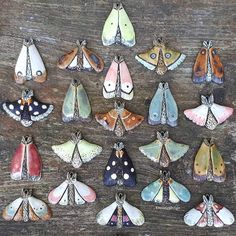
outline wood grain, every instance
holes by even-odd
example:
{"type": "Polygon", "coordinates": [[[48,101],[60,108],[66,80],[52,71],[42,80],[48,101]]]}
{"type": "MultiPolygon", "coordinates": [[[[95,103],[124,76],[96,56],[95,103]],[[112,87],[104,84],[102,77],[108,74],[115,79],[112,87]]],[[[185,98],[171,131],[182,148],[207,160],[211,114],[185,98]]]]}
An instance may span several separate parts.
{"type": "Polygon", "coordinates": [[[36,123],[30,128],[25,128],[1,112],[0,117],[0,210],[19,196],[22,187],[33,187],[35,196],[47,202],[47,193],[63,180],[71,166],[61,161],[51,150],[51,145],[67,141],[72,131],[79,128],[86,139],[103,146],[102,154],[78,170],[79,179],[96,190],[98,198],[96,202],[78,207],[51,206],[53,211],[53,218],[47,222],[21,223],[7,222],[0,218],[0,235],[193,235],[235,235],[236,224],[222,229],[208,228],[203,229],[187,227],[183,221],[184,213],[201,201],[202,193],[212,193],[216,201],[225,205],[236,217],[236,181],[235,177],[236,135],[235,115],[215,130],[211,131],[194,125],[184,117],[183,110],[197,105],[200,101],[200,94],[214,92],[217,102],[230,106],[236,106],[236,82],[235,78],[236,46],[236,28],[235,19],[236,4],[235,0],[171,0],[167,1],[155,0],[131,0],[123,2],[136,31],[137,44],[129,49],[121,46],[103,47],[101,40],[101,33],[104,22],[112,7],[112,2],[108,0],[72,0],[68,1],[58,0],[0,0],[0,101],[8,99],[13,100],[19,97],[23,88],[28,87],[34,89],[37,98],[42,101],[54,103],[55,107],[53,114],[45,121],[36,123]],[[120,139],[124,142],[136,168],[138,184],[135,188],[125,190],[128,201],[142,210],[147,221],[142,227],[117,230],[116,228],[102,227],[96,224],[95,215],[104,207],[111,203],[118,188],[103,187],[102,174],[113,145],[118,139],[115,135],[105,130],[93,120],[90,124],[73,123],[64,125],[61,120],[61,108],[64,96],[72,78],[80,78],[89,95],[94,113],[107,111],[113,107],[113,101],[102,98],[102,82],[112,59],[117,53],[124,56],[131,73],[135,87],[135,95],[133,100],[127,103],[127,109],[145,115],[146,119],[140,127],[130,132],[120,139]],[[138,151],[139,146],[154,140],[156,130],[167,129],[174,140],[190,145],[190,149],[184,157],[170,166],[172,177],[189,188],[192,194],[191,201],[186,204],[182,203],[165,207],[143,202],[140,197],[140,191],[150,182],[158,177],[159,166],[149,160],[138,151]],[[22,135],[32,134],[43,160],[43,179],[35,183],[23,181],[17,182],[10,179],[9,166],[12,155],[22,135]],[[225,183],[218,184],[209,182],[198,184],[191,177],[194,156],[204,137],[213,137],[224,158],[227,170],[227,179],[225,183]],[[178,49],[187,55],[186,61],[177,69],[161,77],[146,69],[134,59],[135,54],[151,47],[154,34],[163,36],[171,47],[178,49]],[[22,39],[30,36],[34,38],[48,70],[48,79],[44,84],[28,83],[23,86],[15,83],[12,79],[15,65],[22,43],[22,39]],[[216,48],[220,48],[220,55],[225,67],[225,83],[221,85],[194,85],[191,80],[193,63],[202,41],[207,39],[212,39],[216,48]],[[179,108],[179,126],[175,128],[164,126],[153,127],[147,124],[147,113],[149,104],[160,80],[168,81],[179,108]],[[56,67],[57,58],[73,47],[77,39],[88,39],[88,47],[95,49],[105,60],[105,69],[103,73],[70,72],[62,71],[56,67]]]}

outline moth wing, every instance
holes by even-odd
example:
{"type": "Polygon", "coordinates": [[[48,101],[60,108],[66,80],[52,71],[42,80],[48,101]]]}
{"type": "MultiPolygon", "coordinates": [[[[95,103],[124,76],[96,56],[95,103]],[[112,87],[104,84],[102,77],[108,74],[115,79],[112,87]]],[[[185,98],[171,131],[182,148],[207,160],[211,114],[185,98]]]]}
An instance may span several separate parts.
{"type": "Polygon", "coordinates": [[[16,120],[16,121],[20,121],[21,120],[21,116],[22,110],[20,108],[20,102],[21,102],[19,99],[18,101],[10,102],[4,102],[2,105],[3,110],[12,118],[16,120]]]}
{"type": "Polygon", "coordinates": [[[163,90],[159,88],[158,88],[155,94],[152,99],[150,104],[149,109],[148,123],[151,125],[155,125],[160,124],[161,120],[161,115],[163,99],[163,90]]]}
{"type": "Polygon", "coordinates": [[[208,113],[208,109],[210,109],[205,105],[203,104],[197,107],[192,109],[188,109],[184,111],[185,116],[193,122],[200,126],[204,126],[206,123],[208,113]]]}
{"type": "Polygon", "coordinates": [[[184,156],[187,151],[188,151],[189,147],[188,145],[177,143],[170,139],[167,139],[165,143],[165,147],[167,151],[169,157],[172,162],[177,160],[183,156],[184,156]]]}
{"type": "Polygon", "coordinates": [[[98,155],[102,152],[102,147],[98,145],[91,143],[87,142],[86,140],[82,139],[77,145],[79,152],[81,158],[84,163],[89,161],[98,155]]]}
{"type": "Polygon", "coordinates": [[[57,187],[50,192],[48,196],[48,201],[52,204],[57,204],[59,203],[61,205],[68,205],[68,182],[67,180],[63,182],[57,187]]]}
{"type": "Polygon", "coordinates": [[[134,94],[133,89],[133,84],[131,76],[127,66],[125,62],[126,61],[122,61],[119,65],[120,74],[121,92],[121,97],[126,100],[132,100],[134,94]]]}
{"type": "Polygon", "coordinates": [[[30,180],[36,181],[40,180],[41,176],[42,166],[42,162],[41,157],[35,145],[36,144],[31,143],[26,146],[27,163],[27,167],[28,177],[30,180]]]}
{"type": "Polygon", "coordinates": [[[103,88],[103,94],[104,98],[108,99],[110,98],[114,98],[116,94],[116,87],[118,75],[118,64],[117,62],[113,60],[107,73],[104,81],[103,88]]]}
{"type": "Polygon", "coordinates": [[[58,62],[58,64],[57,64],[60,69],[66,69],[68,66],[68,69],[75,69],[77,66],[77,61],[78,47],[77,47],[72,50],[72,51],[67,53],[61,57],[60,58],[58,62]]]}
{"type": "Polygon", "coordinates": [[[85,47],[82,47],[82,50],[83,54],[90,65],[96,72],[100,72],[102,71],[104,67],[104,63],[102,58],[97,54],[91,50],[85,47]]]}
{"type": "Polygon", "coordinates": [[[168,200],[172,203],[178,203],[180,200],[175,193],[170,187],[169,189],[169,199],[168,200]]]}
{"type": "MultiPolygon", "coordinates": [[[[200,222],[201,218],[205,215],[206,208],[206,204],[204,202],[200,203],[196,208],[193,208],[187,212],[184,216],[184,221],[187,225],[192,226],[196,225],[200,222]]],[[[207,226],[205,225],[207,224],[200,224],[204,222],[202,222],[198,225],[201,227],[207,226]]]]}
{"type": "Polygon", "coordinates": [[[52,148],[55,153],[64,161],[68,163],[70,163],[73,157],[74,152],[75,148],[75,144],[71,141],[68,141],[64,143],[59,145],[53,145],[52,148]]]}
{"type": "Polygon", "coordinates": [[[163,199],[163,181],[160,179],[157,180],[151,183],[144,188],[141,193],[141,198],[145,201],[153,201],[159,203],[161,203],[163,199]]]}
{"type": "Polygon", "coordinates": [[[6,207],[3,211],[2,216],[4,219],[9,221],[10,220],[21,221],[23,218],[22,203],[23,199],[21,197],[15,200],[6,207]]]}
{"type": "Polygon", "coordinates": [[[217,121],[220,125],[222,123],[227,119],[233,114],[233,108],[228,107],[219,105],[215,103],[213,103],[213,104],[210,108],[214,116],[217,120],[217,121]]]}
{"type": "Polygon", "coordinates": [[[114,44],[116,41],[116,36],[119,22],[118,24],[118,22],[119,14],[117,9],[113,8],[105,22],[102,33],[102,41],[104,46],[108,46],[114,44]]]}
{"type": "MultiPolygon", "coordinates": [[[[34,214],[39,218],[43,220],[47,220],[51,218],[52,215],[51,210],[47,205],[47,204],[40,200],[32,196],[28,198],[29,204],[32,209],[34,214]]],[[[30,217],[30,214],[29,216],[32,221],[33,219],[34,221],[34,219],[30,217]]]]}
{"type": "Polygon", "coordinates": [[[75,200],[77,204],[82,204],[86,201],[87,202],[94,202],[96,198],[96,194],[94,190],[92,188],[81,182],[76,180],[75,182],[74,180],[74,186],[76,191],[75,192],[75,200]]]}
{"type": "Polygon", "coordinates": [[[225,226],[224,225],[224,224],[220,219],[214,212],[213,215],[214,226],[218,228],[221,227],[225,226]]]}
{"type": "Polygon", "coordinates": [[[215,49],[214,48],[210,48],[209,51],[210,62],[213,75],[212,74],[212,78],[213,82],[220,84],[224,83],[223,82],[223,80],[224,72],[223,65],[218,54],[217,54],[215,49]]]}
{"type": "Polygon", "coordinates": [[[45,67],[42,59],[35,45],[33,44],[29,46],[28,51],[29,49],[30,64],[32,72],[33,80],[37,82],[41,82],[41,83],[45,81],[47,76],[46,68],[45,67]]]}
{"type": "Polygon", "coordinates": [[[156,67],[158,63],[159,57],[160,48],[156,46],[154,46],[154,47],[147,51],[136,55],[135,58],[135,59],[143,65],[148,69],[150,70],[154,70],[156,67]]]}
{"type": "Polygon", "coordinates": [[[212,163],[213,178],[215,182],[221,182],[225,181],[226,177],[225,165],[222,157],[215,144],[211,145],[211,153],[210,151],[212,163]]]}
{"type": "Polygon", "coordinates": [[[92,113],[91,106],[89,100],[89,99],[85,90],[82,84],[80,84],[77,88],[77,97],[79,113],[79,117],[83,120],[91,121],[91,114],[92,113]]]}
{"type": "Polygon", "coordinates": [[[117,207],[117,203],[115,202],[113,202],[113,203],[102,210],[97,214],[96,219],[98,224],[103,225],[107,225],[110,220],[113,214],[117,207]]]}
{"type": "Polygon", "coordinates": [[[179,199],[184,202],[188,202],[189,201],[191,196],[189,190],[183,185],[177,182],[172,179],[170,179],[169,182],[170,189],[172,190],[177,197],[179,199]]]}
{"type": "Polygon", "coordinates": [[[219,204],[214,202],[213,205],[213,210],[216,215],[220,220],[221,222],[222,220],[223,224],[228,225],[234,224],[233,223],[235,219],[233,215],[227,208],[222,206],[222,205],[219,204]]]}
{"type": "Polygon", "coordinates": [[[134,46],[136,42],[135,41],[135,34],[133,26],[124,8],[122,7],[119,11],[119,26],[121,33],[121,43],[126,46],[130,47],[134,46]]]}
{"type": "Polygon", "coordinates": [[[125,109],[124,109],[121,115],[121,119],[125,129],[127,131],[134,129],[136,127],[141,124],[144,119],[144,117],[140,115],[132,113],[125,109]]]}
{"type": "Polygon", "coordinates": [[[127,214],[127,215],[132,223],[135,225],[141,226],[145,221],[143,213],[137,208],[133,206],[126,201],[124,201],[123,206],[123,208],[127,214]]]}
{"type": "Polygon", "coordinates": [[[202,83],[206,81],[207,69],[208,52],[207,49],[203,48],[202,48],[198,54],[193,68],[193,82],[196,83],[202,83]]]}
{"type": "Polygon", "coordinates": [[[207,179],[207,176],[210,159],[210,153],[209,146],[204,143],[206,142],[203,142],[200,147],[197,153],[194,161],[193,178],[195,180],[199,181],[203,181],[207,179]]]}
{"type": "Polygon", "coordinates": [[[16,63],[15,70],[15,75],[14,75],[16,82],[22,84],[26,78],[26,74],[27,58],[27,48],[24,44],[22,47],[16,63]]]}
{"type": "Polygon", "coordinates": [[[95,118],[98,123],[100,124],[107,130],[113,131],[115,128],[116,123],[118,118],[118,114],[116,110],[114,109],[112,109],[112,110],[106,113],[99,113],[95,114],[95,118]]]}
{"type": "Polygon", "coordinates": [[[179,52],[165,47],[165,48],[161,49],[163,50],[163,58],[164,62],[168,69],[169,70],[174,70],[176,68],[185,60],[186,56],[186,55],[179,52]]]}
{"type": "Polygon", "coordinates": [[[178,108],[173,96],[171,93],[170,89],[168,88],[169,89],[165,89],[164,95],[165,97],[166,105],[167,121],[168,124],[173,127],[176,126],[177,126],[178,112],[178,108]]]}
{"type": "Polygon", "coordinates": [[[146,145],[142,146],[139,147],[139,150],[146,156],[150,159],[155,162],[159,162],[162,149],[163,144],[158,140],[156,140],[146,145]]]}
{"type": "Polygon", "coordinates": [[[62,119],[64,122],[68,122],[73,120],[74,119],[75,111],[76,92],[75,86],[71,83],[64,99],[63,105],[62,108],[62,119]]]}

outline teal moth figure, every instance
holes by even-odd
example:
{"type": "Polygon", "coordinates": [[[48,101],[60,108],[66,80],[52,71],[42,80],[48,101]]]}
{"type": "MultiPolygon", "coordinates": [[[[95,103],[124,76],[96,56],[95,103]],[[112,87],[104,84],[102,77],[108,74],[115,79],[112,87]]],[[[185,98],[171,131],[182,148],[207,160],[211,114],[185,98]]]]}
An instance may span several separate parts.
{"type": "Polygon", "coordinates": [[[177,143],[170,139],[168,131],[157,131],[157,139],[154,141],[146,145],[142,146],[139,147],[139,150],[146,156],[151,160],[155,162],[159,162],[160,166],[164,167],[168,167],[170,163],[176,161],[186,154],[185,153],[189,150],[189,146],[184,144],[177,143]]]}
{"type": "Polygon", "coordinates": [[[177,126],[178,114],[178,108],[173,96],[169,88],[169,86],[167,82],[160,82],[157,90],[151,101],[149,109],[148,123],[151,125],[166,124],[167,124],[173,127],[177,126]]]}
{"type": "Polygon", "coordinates": [[[151,183],[142,190],[141,194],[141,198],[145,201],[152,201],[156,203],[178,203],[179,201],[188,202],[190,199],[191,195],[189,191],[186,187],[172,179],[170,176],[170,172],[165,170],[161,171],[160,172],[160,178],[157,180],[151,183]]]}

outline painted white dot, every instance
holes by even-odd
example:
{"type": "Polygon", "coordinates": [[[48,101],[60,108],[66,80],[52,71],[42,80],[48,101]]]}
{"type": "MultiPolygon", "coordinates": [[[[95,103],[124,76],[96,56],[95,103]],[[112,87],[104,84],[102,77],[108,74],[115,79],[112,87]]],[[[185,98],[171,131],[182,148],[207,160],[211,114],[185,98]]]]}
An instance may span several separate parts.
{"type": "Polygon", "coordinates": [[[129,174],[125,173],[123,176],[125,180],[129,179],[129,174]]]}
{"type": "Polygon", "coordinates": [[[42,105],[42,109],[47,109],[47,106],[46,105],[42,105]]]}
{"type": "Polygon", "coordinates": [[[29,105],[29,111],[32,111],[33,110],[31,105],[30,107],[29,105]]]}
{"type": "Polygon", "coordinates": [[[40,113],[37,111],[36,111],[32,114],[37,115],[40,113]]]}
{"type": "Polygon", "coordinates": [[[35,101],[32,103],[36,106],[38,106],[38,102],[36,101],[35,101]]]}
{"type": "Polygon", "coordinates": [[[127,166],[128,164],[128,162],[126,161],[124,161],[124,165],[127,166]]]}
{"type": "Polygon", "coordinates": [[[131,168],[131,172],[134,172],[134,168],[131,168]]]}
{"type": "Polygon", "coordinates": [[[14,108],[14,107],[11,103],[9,106],[9,109],[13,110],[14,108]]]}
{"type": "Polygon", "coordinates": [[[114,161],[112,161],[112,165],[115,166],[116,162],[114,161]]]}
{"type": "Polygon", "coordinates": [[[18,111],[16,111],[16,115],[20,115],[20,112],[18,111]]]}
{"type": "Polygon", "coordinates": [[[24,106],[22,104],[20,107],[20,110],[23,110],[24,108],[24,106]]]}
{"type": "Polygon", "coordinates": [[[18,100],[18,104],[21,104],[21,100],[18,100]]]}
{"type": "Polygon", "coordinates": [[[115,180],[117,177],[117,176],[114,172],[111,176],[111,178],[115,180]]]}
{"type": "Polygon", "coordinates": [[[107,166],[106,169],[109,170],[111,169],[110,166],[107,166]]]}

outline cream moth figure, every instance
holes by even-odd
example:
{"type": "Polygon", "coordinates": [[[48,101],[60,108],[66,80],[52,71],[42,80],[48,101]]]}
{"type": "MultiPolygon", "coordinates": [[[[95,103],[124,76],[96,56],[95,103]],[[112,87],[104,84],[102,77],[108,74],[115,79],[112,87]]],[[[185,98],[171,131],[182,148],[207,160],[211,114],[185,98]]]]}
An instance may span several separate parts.
{"type": "Polygon", "coordinates": [[[104,46],[109,46],[113,44],[121,44],[130,47],[134,46],[136,42],[135,39],[135,32],[132,24],[122,4],[123,3],[113,3],[113,8],[106,21],[103,28],[102,37],[102,41],[104,46]]]}
{"type": "Polygon", "coordinates": [[[28,38],[30,39],[24,39],[22,48],[16,63],[15,70],[14,78],[17,84],[22,84],[26,81],[32,80],[36,82],[42,83],[43,82],[47,79],[47,74],[45,66],[41,57],[34,43],[32,38],[28,38]]]}

